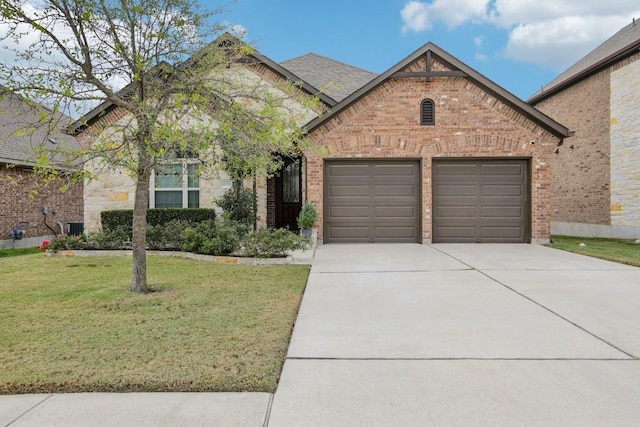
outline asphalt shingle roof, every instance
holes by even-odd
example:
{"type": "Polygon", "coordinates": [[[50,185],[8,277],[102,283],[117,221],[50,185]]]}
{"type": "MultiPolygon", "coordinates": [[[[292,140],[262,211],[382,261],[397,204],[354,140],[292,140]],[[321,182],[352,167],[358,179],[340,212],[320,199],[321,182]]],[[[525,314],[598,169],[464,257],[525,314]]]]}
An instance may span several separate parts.
{"type": "Polygon", "coordinates": [[[321,90],[329,96],[339,102],[375,78],[377,74],[350,65],[313,53],[308,54],[281,62],[280,65],[316,88],[321,90]]]}
{"type": "Polygon", "coordinates": [[[544,86],[541,91],[532,96],[532,98],[536,97],[568,81],[589,69],[596,66],[601,62],[640,41],[640,20],[636,19],[633,22],[623,28],[611,37],[544,86]]]}
{"type": "Polygon", "coordinates": [[[69,124],[69,120],[66,116],[58,115],[53,115],[51,111],[41,105],[32,105],[19,96],[0,88],[0,163],[27,165],[32,165],[37,162],[35,158],[45,148],[50,161],[62,167],[62,157],[53,153],[57,151],[64,151],[68,149],[78,149],[79,145],[73,137],[66,134],[62,129],[69,124]]]}

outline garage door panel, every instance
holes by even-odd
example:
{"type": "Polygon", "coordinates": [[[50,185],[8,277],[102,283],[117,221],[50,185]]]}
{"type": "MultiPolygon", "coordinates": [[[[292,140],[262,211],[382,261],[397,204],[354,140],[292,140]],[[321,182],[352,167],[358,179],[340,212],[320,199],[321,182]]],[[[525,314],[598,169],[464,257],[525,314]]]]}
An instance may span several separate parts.
{"type": "Polygon", "coordinates": [[[478,192],[477,184],[473,183],[469,183],[465,184],[437,184],[435,193],[441,197],[453,197],[455,198],[463,196],[476,197],[478,192]]]}
{"type": "Polygon", "coordinates": [[[502,219],[507,218],[515,218],[519,221],[524,215],[523,209],[521,205],[509,206],[501,205],[503,206],[482,206],[482,218],[498,218],[502,219]]]}
{"type": "Polygon", "coordinates": [[[452,175],[455,176],[472,176],[474,177],[478,175],[477,165],[469,163],[467,164],[449,164],[439,163],[434,165],[434,169],[437,175],[442,176],[452,175]]]}
{"type": "Polygon", "coordinates": [[[332,218],[356,219],[361,220],[368,220],[369,216],[369,205],[361,206],[353,206],[331,206],[328,212],[328,219],[330,222],[332,218]]]}
{"type": "Polygon", "coordinates": [[[377,220],[396,220],[407,219],[413,222],[417,214],[415,206],[374,206],[374,218],[377,220]]]}
{"type": "Polygon", "coordinates": [[[415,229],[416,228],[412,226],[402,227],[393,226],[389,227],[381,226],[376,226],[374,229],[374,235],[377,241],[383,240],[387,242],[399,242],[403,240],[416,239],[415,229]]]}
{"type": "Polygon", "coordinates": [[[370,194],[370,189],[368,185],[346,185],[342,186],[336,185],[329,185],[329,197],[348,197],[361,196],[368,197],[370,194]]]}
{"type": "Polygon", "coordinates": [[[488,163],[481,166],[481,174],[483,177],[500,176],[500,177],[507,176],[511,176],[518,177],[523,174],[523,165],[517,164],[488,163]]]}
{"type": "Polygon", "coordinates": [[[374,196],[377,197],[416,197],[416,189],[414,185],[406,184],[408,185],[379,185],[374,187],[374,196]]]}
{"type": "Polygon", "coordinates": [[[418,242],[420,226],[420,169],[418,160],[326,160],[325,165],[325,212],[324,233],[326,242],[418,242]],[[354,169],[353,173],[349,171],[350,167],[354,169]]]}
{"type": "Polygon", "coordinates": [[[328,172],[327,177],[330,179],[334,177],[369,177],[369,169],[367,165],[355,165],[353,164],[349,165],[333,164],[328,167],[328,172]]]}
{"type": "Polygon", "coordinates": [[[527,177],[527,161],[518,159],[461,159],[457,160],[443,159],[434,159],[433,174],[433,242],[525,242],[528,238],[528,223],[529,213],[527,177]],[[478,172],[475,176],[471,174],[472,169],[478,172]]]}
{"type": "Polygon", "coordinates": [[[411,164],[390,164],[386,165],[382,164],[375,164],[372,168],[374,177],[390,177],[394,178],[401,177],[407,177],[411,180],[415,177],[416,173],[415,169],[415,165],[411,164]]]}
{"type": "Polygon", "coordinates": [[[500,184],[488,185],[484,184],[481,188],[481,192],[482,196],[488,196],[511,197],[515,196],[518,197],[523,197],[523,186],[518,184],[506,184],[498,185],[500,184]]]}
{"type": "Polygon", "coordinates": [[[470,206],[468,205],[464,205],[454,206],[456,205],[442,206],[440,205],[435,208],[436,212],[439,217],[454,218],[475,218],[477,215],[476,209],[477,209],[475,205],[470,206]]]}

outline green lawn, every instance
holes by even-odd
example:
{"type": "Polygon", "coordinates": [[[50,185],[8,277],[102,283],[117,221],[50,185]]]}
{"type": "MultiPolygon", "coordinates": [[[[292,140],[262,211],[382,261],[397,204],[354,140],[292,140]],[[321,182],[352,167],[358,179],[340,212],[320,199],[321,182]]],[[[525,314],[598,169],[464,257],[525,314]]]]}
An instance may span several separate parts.
{"type": "Polygon", "coordinates": [[[15,249],[0,249],[0,258],[16,256],[34,254],[34,253],[38,253],[40,252],[39,248],[17,248],[15,249]]]}
{"type": "Polygon", "coordinates": [[[149,256],[149,284],[162,291],[148,294],[132,294],[127,290],[132,259],[127,257],[65,258],[38,254],[0,259],[0,393],[111,391],[275,391],[308,272],[308,266],[250,266],[215,264],[177,258],[149,256]]]}
{"type": "Polygon", "coordinates": [[[554,248],[577,253],[607,260],[640,267],[640,244],[635,243],[635,240],[615,239],[593,238],[558,236],[553,236],[553,242],[549,246],[554,248]],[[586,246],[579,246],[582,242],[586,246]]]}

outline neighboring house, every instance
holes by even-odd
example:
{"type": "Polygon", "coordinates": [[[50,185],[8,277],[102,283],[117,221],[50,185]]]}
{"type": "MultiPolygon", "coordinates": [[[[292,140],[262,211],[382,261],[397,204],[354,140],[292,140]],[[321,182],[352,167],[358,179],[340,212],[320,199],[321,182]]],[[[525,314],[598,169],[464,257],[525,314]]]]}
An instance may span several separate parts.
{"type": "Polygon", "coordinates": [[[69,167],[52,158],[52,152],[65,148],[78,148],[74,139],[60,130],[69,123],[62,117],[52,119],[51,111],[41,106],[34,106],[15,94],[2,89],[0,104],[0,248],[21,247],[38,246],[43,239],[65,232],[69,223],[81,222],[83,218],[82,184],[71,185],[64,193],[60,189],[67,182],[55,182],[43,183],[33,174],[33,167],[40,156],[48,156],[55,167],[63,171],[69,167]],[[11,229],[21,223],[25,224],[25,239],[13,241],[9,234],[11,229]],[[47,215],[42,214],[45,207],[47,215]]]}
{"type": "Polygon", "coordinates": [[[329,113],[313,120],[307,126],[311,142],[325,150],[306,153],[306,196],[319,210],[319,238],[325,242],[547,242],[550,238],[551,202],[551,162],[554,150],[570,135],[568,129],[519,99],[435,45],[428,43],[335,105],[329,113]]]}
{"type": "MultiPolygon", "coordinates": [[[[329,109],[328,113],[310,120],[306,126],[310,141],[319,148],[305,152],[302,159],[285,159],[282,172],[275,179],[258,179],[259,214],[263,225],[295,227],[296,211],[306,199],[319,210],[318,235],[323,242],[548,242],[550,238],[551,204],[551,162],[554,151],[570,133],[566,128],[492,82],[435,45],[428,43],[379,76],[311,53],[279,64],[256,52],[242,65],[266,81],[291,80],[301,82],[301,89],[320,98],[329,109]]],[[[85,221],[89,229],[99,227],[99,212],[104,209],[133,207],[133,183],[126,175],[111,171],[99,176],[98,182],[85,184],[85,221]]],[[[188,191],[198,191],[197,206],[212,206],[225,189],[224,180],[199,180],[197,188],[190,188],[185,177],[183,191],[183,207],[189,207],[188,191]]],[[[93,122],[118,120],[118,110],[106,103],[79,121],[75,129],[81,144],[91,143],[93,122]]],[[[157,204],[159,188],[154,188],[149,199],[157,204]]]]}
{"type": "Polygon", "coordinates": [[[553,222],[553,233],[583,236],[640,238],[640,22],[635,20],[614,35],[545,86],[527,102],[568,126],[575,134],[559,151],[553,160],[552,214],[553,222]]]}

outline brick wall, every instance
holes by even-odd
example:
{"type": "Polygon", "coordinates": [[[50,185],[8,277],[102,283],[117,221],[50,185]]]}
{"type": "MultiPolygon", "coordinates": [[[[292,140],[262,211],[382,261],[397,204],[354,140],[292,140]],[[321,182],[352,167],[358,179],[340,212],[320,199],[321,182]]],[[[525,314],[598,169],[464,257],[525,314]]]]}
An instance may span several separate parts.
{"type": "MultiPolygon", "coordinates": [[[[434,78],[430,83],[421,78],[390,79],[380,85],[366,96],[312,132],[309,137],[312,144],[323,148],[305,151],[306,161],[307,198],[319,209],[318,225],[323,224],[323,158],[421,158],[422,172],[422,240],[431,241],[431,165],[433,157],[520,157],[531,158],[532,180],[532,240],[544,240],[550,237],[551,189],[551,156],[559,140],[510,107],[464,78],[434,78]],[[421,126],[419,114],[420,101],[430,97],[435,103],[436,126],[421,126]]],[[[424,63],[419,61],[409,68],[415,70],[424,69],[424,63]]],[[[445,69],[441,64],[436,64],[434,69],[445,69]]]]}
{"type": "Polygon", "coordinates": [[[557,155],[553,156],[552,169],[553,178],[552,189],[552,204],[553,220],[557,221],[596,224],[610,224],[610,149],[609,126],[610,110],[609,105],[610,83],[610,70],[605,70],[541,102],[535,107],[575,132],[575,135],[567,139],[557,155]]]}
{"type": "Polygon", "coordinates": [[[47,223],[58,232],[58,221],[66,227],[67,222],[83,221],[83,205],[82,184],[74,184],[64,193],[59,190],[63,183],[57,182],[51,182],[46,185],[39,181],[28,168],[16,167],[9,167],[0,164],[0,240],[9,239],[8,232],[15,225],[25,220],[30,223],[26,230],[26,237],[46,236],[54,233],[44,225],[43,207],[48,207],[47,223]]]}

